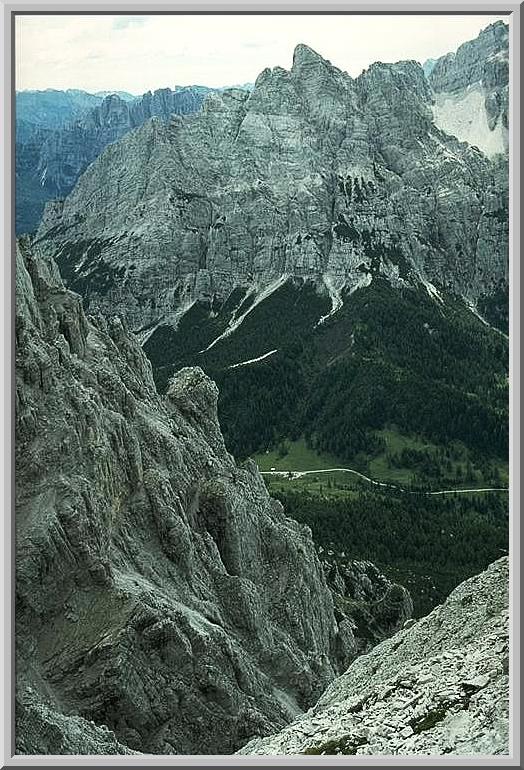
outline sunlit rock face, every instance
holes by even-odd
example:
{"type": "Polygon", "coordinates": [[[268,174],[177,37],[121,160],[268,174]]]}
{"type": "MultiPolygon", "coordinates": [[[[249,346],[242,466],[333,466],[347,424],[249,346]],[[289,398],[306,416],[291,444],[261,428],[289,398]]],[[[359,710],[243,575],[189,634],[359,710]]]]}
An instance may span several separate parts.
{"type": "Polygon", "coordinates": [[[484,29],[475,40],[466,42],[454,53],[447,54],[436,61],[429,75],[429,81],[435,94],[433,110],[435,122],[443,131],[480,148],[489,157],[506,153],[508,148],[509,72],[509,28],[503,21],[499,21],[484,29]]]}
{"type": "Polygon", "coordinates": [[[341,291],[368,285],[375,275],[385,275],[395,286],[420,283],[453,291],[473,302],[507,284],[507,171],[504,161],[493,162],[480,151],[442,132],[433,121],[433,93],[419,63],[375,64],[354,80],[305,45],[298,45],[291,70],[264,69],[251,92],[235,89],[209,95],[199,114],[175,118],[168,124],[154,119],[111,146],[88,168],[66,200],[49,206],[37,234],[40,249],[56,258],[67,283],[86,298],[90,310],[121,314],[135,332],[161,323],[176,325],[182,311],[196,301],[222,303],[236,287],[260,294],[288,279],[308,281],[335,300],[341,291]]]}

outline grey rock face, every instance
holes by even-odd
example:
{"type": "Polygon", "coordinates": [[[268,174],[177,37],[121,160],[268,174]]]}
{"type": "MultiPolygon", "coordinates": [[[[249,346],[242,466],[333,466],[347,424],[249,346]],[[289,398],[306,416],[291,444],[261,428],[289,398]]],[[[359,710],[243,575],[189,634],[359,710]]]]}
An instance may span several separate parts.
{"type": "MultiPolygon", "coordinates": [[[[56,265],[30,249],[27,239],[18,245],[16,279],[16,463],[17,577],[16,590],[18,751],[89,753],[228,753],[252,737],[278,729],[317,698],[328,682],[358,652],[358,630],[349,615],[336,610],[308,529],[285,517],[281,504],[271,499],[253,462],[239,468],[225,449],[216,414],[217,388],[199,369],[183,369],[172,379],[164,399],[155,392],[149,361],[119,319],[86,318],[80,297],[63,288],[56,265]]],[[[378,593],[390,587],[377,582],[378,593]]]]}
{"type": "Polygon", "coordinates": [[[483,573],[461,584],[440,607],[410,627],[401,631],[352,663],[347,672],[332,683],[314,708],[273,737],[251,741],[240,754],[278,754],[435,755],[508,754],[508,559],[502,559],[493,564],[483,573]]]}
{"type": "Polygon", "coordinates": [[[507,151],[508,143],[509,75],[509,26],[502,21],[498,21],[483,30],[475,40],[464,43],[457,51],[446,55],[437,60],[429,75],[429,81],[435,94],[435,121],[440,128],[471,144],[477,144],[488,156],[507,151]]]}
{"type": "Polygon", "coordinates": [[[92,722],[77,716],[67,716],[58,712],[41,702],[30,685],[17,694],[16,705],[17,754],[51,754],[55,755],[70,754],[137,754],[116,740],[115,733],[105,726],[99,728],[92,722]]]}
{"type": "Polygon", "coordinates": [[[422,65],[424,73],[426,76],[428,79],[437,61],[436,59],[430,59],[432,58],[425,60],[422,65]]]}
{"type": "Polygon", "coordinates": [[[115,142],[131,130],[139,126],[154,116],[167,121],[172,114],[188,114],[199,110],[204,99],[211,89],[187,87],[176,91],[166,88],[147,93],[133,101],[125,100],[115,94],[107,95],[102,102],[87,113],[80,120],[65,127],[51,136],[42,146],[37,171],[38,175],[44,179],[44,185],[52,197],[61,197],[70,192],[80,175],[108,144],[115,142]]]}
{"type": "Polygon", "coordinates": [[[259,299],[291,276],[313,281],[320,291],[330,294],[335,309],[342,288],[352,289],[368,284],[380,272],[396,285],[421,282],[444,287],[475,301],[507,282],[507,183],[482,153],[441,132],[433,123],[431,103],[433,97],[422,69],[417,63],[375,64],[354,80],[302,44],[296,48],[292,70],[266,69],[259,75],[252,93],[234,89],[208,96],[199,115],[175,118],[167,125],[154,120],[112,145],[88,169],[67,199],[47,212],[37,234],[41,250],[56,257],[67,283],[86,297],[90,310],[120,312],[134,331],[162,322],[175,325],[183,312],[194,300],[223,301],[235,287],[249,290],[259,299]]]}
{"type": "Polygon", "coordinates": [[[49,196],[36,172],[39,162],[41,147],[53,133],[53,130],[44,128],[36,128],[31,124],[18,120],[16,124],[15,193],[15,210],[16,232],[31,232],[36,228],[49,196]]]}
{"type": "Polygon", "coordinates": [[[37,225],[46,201],[67,195],[88,165],[95,160],[105,147],[154,116],[167,120],[171,114],[187,114],[199,110],[204,99],[211,89],[193,85],[173,91],[169,88],[159,89],[131,99],[122,97],[117,94],[108,94],[102,99],[93,97],[92,107],[76,114],[72,112],[68,121],[55,125],[37,124],[38,130],[28,131],[27,125],[23,120],[17,121],[17,232],[32,231],[37,225]]]}
{"type": "Polygon", "coordinates": [[[449,53],[437,60],[430,74],[430,84],[435,91],[458,91],[472,84],[486,80],[488,85],[507,85],[508,70],[507,63],[509,44],[509,26],[500,20],[483,29],[475,40],[465,42],[455,53],[449,53]]]}
{"type": "Polygon", "coordinates": [[[57,132],[73,122],[81,120],[83,116],[102,102],[103,97],[72,89],[65,91],[49,89],[44,91],[24,91],[16,93],[15,110],[16,150],[16,232],[28,232],[36,229],[46,202],[51,198],[56,196],[56,191],[47,190],[40,163],[42,148],[57,132]]]}

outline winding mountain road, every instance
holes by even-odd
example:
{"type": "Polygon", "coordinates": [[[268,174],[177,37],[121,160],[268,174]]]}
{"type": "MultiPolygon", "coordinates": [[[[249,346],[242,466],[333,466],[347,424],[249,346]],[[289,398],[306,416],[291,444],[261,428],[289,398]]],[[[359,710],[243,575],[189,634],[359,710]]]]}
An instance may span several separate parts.
{"type": "Polygon", "coordinates": [[[407,494],[441,495],[454,494],[494,492],[508,492],[509,488],[487,488],[453,489],[433,491],[420,491],[408,490],[394,484],[379,481],[371,478],[354,469],[346,468],[330,468],[326,469],[310,470],[304,471],[280,470],[260,471],[262,475],[287,477],[292,480],[308,475],[315,474],[339,472],[349,473],[357,476],[369,483],[378,486],[397,490],[407,494]]]}

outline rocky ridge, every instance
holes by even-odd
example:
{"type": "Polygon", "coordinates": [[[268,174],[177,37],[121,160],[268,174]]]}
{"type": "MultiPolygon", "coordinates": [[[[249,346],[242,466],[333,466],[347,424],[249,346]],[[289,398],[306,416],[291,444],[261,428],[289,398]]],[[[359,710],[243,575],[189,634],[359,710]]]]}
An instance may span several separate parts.
{"type": "Polygon", "coordinates": [[[372,755],[496,755],[509,753],[508,704],[509,700],[508,601],[508,560],[504,558],[492,564],[485,572],[461,584],[444,603],[418,622],[409,621],[404,629],[352,663],[347,672],[333,682],[314,707],[273,737],[254,740],[241,750],[241,754],[372,755]]]}
{"type": "Polygon", "coordinates": [[[148,92],[132,101],[126,100],[115,94],[107,95],[100,104],[89,111],[79,120],[64,127],[50,136],[42,145],[38,165],[36,171],[49,193],[50,197],[62,197],[69,193],[82,173],[92,161],[96,159],[107,145],[116,141],[130,131],[140,126],[154,116],[166,121],[173,114],[189,114],[199,110],[204,99],[211,90],[203,87],[185,87],[174,91],[169,88],[159,89],[153,92],[148,92]]]}
{"type": "Polygon", "coordinates": [[[17,116],[17,137],[16,152],[17,174],[17,232],[27,232],[36,229],[46,201],[65,196],[71,191],[81,174],[100,154],[107,145],[116,141],[154,116],[166,121],[173,114],[186,114],[199,110],[205,97],[213,89],[197,86],[190,86],[175,89],[164,88],[130,99],[114,93],[101,98],[93,96],[90,109],[72,111],[69,119],[57,124],[46,122],[37,109],[34,126],[24,121],[23,116],[28,111],[20,109],[20,121],[17,116]]]}
{"type": "Polygon", "coordinates": [[[103,96],[76,89],[69,89],[65,91],[52,89],[44,90],[26,90],[17,92],[15,99],[17,130],[20,125],[40,129],[57,129],[79,118],[102,101],[103,96]]]}
{"type": "Polygon", "coordinates": [[[509,72],[509,27],[501,20],[484,28],[476,39],[465,43],[454,53],[450,53],[437,60],[432,66],[428,79],[435,96],[433,109],[435,122],[441,129],[472,145],[476,145],[489,156],[508,152],[509,72]]]}
{"type": "Polygon", "coordinates": [[[417,285],[432,292],[440,287],[465,297],[471,304],[507,285],[507,172],[503,164],[495,165],[479,151],[442,132],[433,122],[432,93],[421,66],[412,61],[373,65],[354,80],[305,45],[298,45],[290,72],[278,67],[261,72],[251,93],[235,89],[208,96],[199,115],[176,117],[168,124],[153,120],[109,147],[87,170],[66,200],[49,205],[36,237],[41,249],[56,258],[67,282],[85,297],[91,310],[122,313],[134,331],[153,329],[159,323],[175,325],[193,302],[223,303],[235,288],[244,291],[247,307],[262,300],[288,280],[313,282],[318,290],[331,298],[333,310],[340,306],[341,294],[369,284],[379,274],[396,286],[417,285]]]}
{"type": "MultiPolygon", "coordinates": [[[[285,516],[281,504],[271,499],[253,462],[239,467],[225,449],[216,414],[217,388],[198,368],[180,370],[170,382],[166,397],[157,396],[150,366],[139,345],[118,318],[86,317],[79,297],[63,287],[56,265],[24,240],[17,245],[16,290],[16,526],[17,752],[22,753],[229,753],[251,737],[277,730],[314,701],[337,672],[344,670],[360,648],[358,622],[335,606],[308,529],[285,516]]],[[[375,604],[380,618],[392,584],[357,565],[355,575],[367,573],[362,586],[372,616],[375,604]]],[[[395,632],[410,610],[409,595],[400,589],[403,598],[385,633],[395,632]]]]}

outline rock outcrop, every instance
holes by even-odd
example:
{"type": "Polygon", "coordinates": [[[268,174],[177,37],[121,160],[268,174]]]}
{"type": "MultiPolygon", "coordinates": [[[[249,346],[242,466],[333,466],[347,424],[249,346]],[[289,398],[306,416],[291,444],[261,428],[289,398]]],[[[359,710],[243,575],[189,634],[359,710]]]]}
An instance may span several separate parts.
{"type": "MultiPolygon", "coordinates": [[[[225,449],[216,414],[217,387],[197,368],[179,370],[163,399],[155,392],[150,365],[137,342],[118,318],[86,317],[80,297],[64,288],[55,265],[24,240],[17,247],[16,290],[16,531],[17,751],[43,753],[229,753],[253,736],[277,730],[318,697],[329,681],[353,659],[359,647],[357,622],[335,607],[308,529],[285,516],[281,504],[270,498],[254,463],[239,467],[225,449]]],[[[369,597],[375,603],[392,585],[379,578],[369,597]]]]}
{"type": "Polygon", "coordinates": [[[340,612],[341,617],[350,616],[353,622],[358,654],[366,652],[383,639],[389,637],[402,628],[403,624],[410,619],[413,612],[413,603],[409,592],[402,586],[390,582],[373,563],[366,561],[350,561],[345,565],[339,565],[321,558],[328,581],[328,585],[334,597],[335,612],[340,612]]]}
{"type": "Polygon", "coordinates": [[[434,63],[429,74],[429,81],[435,95],[433,110],[435,122],[442,130],[478,147],[489,156],[508,152],[509,68],[509,26],[501,21],[497,21],[484,29],[475,40],[464,43],[456,52],[445,55],[434,63]]]}
{"type": "Polygon", "coordinates": [[[462,583],[444,603],[424,618],[406,628],[355,661],[344,675],[333,682],[315,706],[277,735],[251,742],[239,753],[246,754],[434,755],[495,755],[508,753],[508,665],[508,560],[504,558],[494,563],[483,573],[462,583]]]}
{"type": "MultiPolygon", "coordinates": [[[[19,99],[24,108],[20,107],[20,117],[17,121],[16,163],[17,167],[17,232],[29,232],[36,229],[46,202],[69,193],[85,169],[97,158],[107,145],[118,140],[131,130],[141,125],[154,116],[166,121],[172,114],[188,114],[199,110],[205,97],[213,89],[197,86],[176,88],[163,88],[134,98],[122,97],[115,93],[109,94],[103,98],[92,96],[91,109],[86,109],[60,113],[70,116],[68,120],[44,120],[48,115],[35,112],[35,124],[28,124],[23,117],[28,111],[22,98],[25,94],[17,94],[17,112],[19,99]]],[[[57,100],[59,106],[64,100],[57,100]]],[[[64,97],[63,92],[55,93],[64,97]]]]}
{"type": "Polygon", "coordinates": [[[38,165],[36,171],[50,197],[63,197],[69,193],[82,173],[92,161],[98,157],[108,144],[115,142],[131,130],[142,125],[153,116],[165,121],[173,114],[189,114],[199,110],[205,97],[212,90],[201,87],[187,87],[174,91],[169,88],[159,89],[153,92],[148,92],[132,101],[123,99],[116,94],[107,95],[101,103],[89,111],[79,120],[64,127],[50,136],[42,145],[38,165]]]}
{"type": "Polygon", "coordinates": [[[222,303],[235,288],[250,294],[250,302],[261,300],[288,279],[310,281],[339,307],[341,292],[368,285],[377,274],[397,285],[437,286],[464,296],[471,303],[507,284],[507,176],[481,152],[443,133],[433,122],[431,91],[421,66],[412,61],[373,65],[354,80],[305,45],[298,45],[290,72],[278,67],[261,72],[251,93],[235,89],[209,95],[199,114],[174,118],[168,125],[154,119],[111,146],[90,166],[66,200],[49,206],[38,232],[40,248],[57,259],[66,281],[86,298],[90,309],[106,313],[118,310],[135,332],[161,323],[175,325],[192,302],[222,303]]]}

